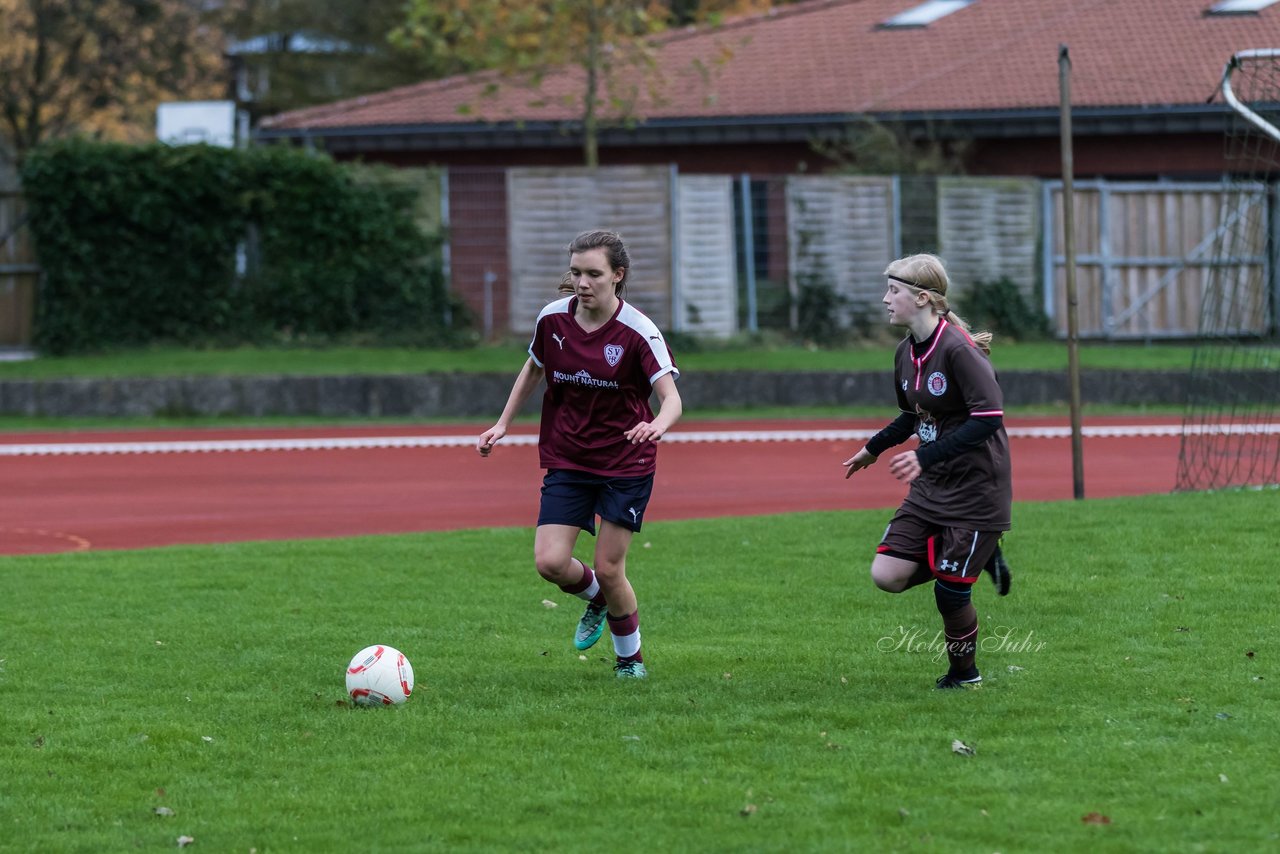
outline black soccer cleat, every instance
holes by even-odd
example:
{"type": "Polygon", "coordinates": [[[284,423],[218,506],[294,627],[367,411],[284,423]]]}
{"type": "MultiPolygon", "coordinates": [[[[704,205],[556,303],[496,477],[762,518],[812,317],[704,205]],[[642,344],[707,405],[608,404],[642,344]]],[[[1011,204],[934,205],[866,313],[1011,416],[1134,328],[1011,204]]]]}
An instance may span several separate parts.
{"type": "Polygon", "coordinates": [[[937,679],[935,685],[936,689],[975,689],[981,686],[982,678],[977,669],[973,668],[969,674],[961,675],[956,675],[949,672],[937,679]]]}
{"type": "Polygon", "coordinates": [[[1011,585],[1011,571],[1003,556],[1001,548],[998,544],[991,557],[983,567],[983,571],[990,574],[999,596],[1004,596],[1009,593],[1011,585]]]}

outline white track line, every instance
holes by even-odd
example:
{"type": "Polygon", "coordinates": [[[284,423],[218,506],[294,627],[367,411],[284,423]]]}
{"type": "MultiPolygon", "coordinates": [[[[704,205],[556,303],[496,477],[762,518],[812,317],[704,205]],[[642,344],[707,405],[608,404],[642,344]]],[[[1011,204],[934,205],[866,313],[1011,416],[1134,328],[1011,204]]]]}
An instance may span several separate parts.
{"type": "MultiPolygon", "coordinates": [[[[232,440],[0,444],[0,456],[38,456],[205,453],[270,451],[472,447],[477,439],[474,435],[447,435],[443,436],[416,436],[246,439],[232,440]]],[[[831,441],[864,441],[875,435],[875,430],[765,430],[675,431],[662,438],[664,443],[705,443],[831,441]]],[[[1082,427],[1082,435],[1087,438],[1123,438],[1180,436],[1184,433],[1183,425],[1169,425],[1082,427]]],[[[1185,433],[1217,435],[1280,435],[1280,423],[1220,427],[1190,426],[1185,433]]],[[[1070,438],[1069,426],[1008,428],[1010,438],[1070,438]]],[[[504,445],[528,446],[537,444],[537,434],[511,434],[502,439],[504,445]]]]}

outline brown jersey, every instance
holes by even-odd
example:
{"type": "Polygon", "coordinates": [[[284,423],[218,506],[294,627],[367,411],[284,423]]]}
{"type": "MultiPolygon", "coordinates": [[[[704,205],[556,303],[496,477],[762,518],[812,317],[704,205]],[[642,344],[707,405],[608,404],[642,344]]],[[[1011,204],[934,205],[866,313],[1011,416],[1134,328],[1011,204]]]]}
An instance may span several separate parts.
{"type": "MultiPolygon", "coordinates": [[[[971,417],[1003,417],[1003,394],[989,359],[964,330],[943,318],[928,340],[916,344],[909,335],[899,346],[895,355],[895,377],[899,407],[917,417],[917,435],[922,447],[947,435],[971,417]]],[[[980,446],[930,465],[913,483],[902,506],[939,525],[989,531],[1005,531],[1011,528],[1011,470],[1007,435],[1003,425],[980,446]]]]}

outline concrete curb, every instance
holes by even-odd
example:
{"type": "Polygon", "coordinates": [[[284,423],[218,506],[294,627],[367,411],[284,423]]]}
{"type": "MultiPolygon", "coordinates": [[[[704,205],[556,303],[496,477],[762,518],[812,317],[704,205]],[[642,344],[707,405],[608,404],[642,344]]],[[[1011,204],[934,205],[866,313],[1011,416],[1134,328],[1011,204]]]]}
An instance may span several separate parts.
{"type": "MultiPolygon", "coordinates": [[[[171,416],[468,417],[495,417],[504,406],[515,372],[413,375],[183,377],[138,379],[65,379],[0,381],[0,414],[55,417],[171,416]]],[[[726,371],[687,374],[678,382],[687,410],[787,406],[893,406],[892,381],[889,372],[797,372],[726,371]]],[[[1083,371],[1082,400],[1095,404],[1183,406],[1193,390],[1187,372],[1149,371],[1083,371]]],[[[1066,372],[1032,371],[1002,371],[1001,380],[1008,406],[1065,403],[1069,395],[1066,372]]],[[[1242,371],[1218,375],[1195,390],[1199,399],[1220,402],[1275,399],[1279,371],[1242,371]]],[[[536,411],[540,398],[535,394],[527,409],[536,411]]]]}

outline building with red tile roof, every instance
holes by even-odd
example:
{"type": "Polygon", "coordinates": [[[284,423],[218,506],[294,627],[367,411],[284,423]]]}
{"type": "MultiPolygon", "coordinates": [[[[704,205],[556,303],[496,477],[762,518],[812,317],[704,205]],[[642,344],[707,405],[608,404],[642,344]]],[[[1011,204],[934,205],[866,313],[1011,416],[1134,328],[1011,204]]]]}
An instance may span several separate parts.
{"type": "MultiPolygon", "coordinates": [[[[1076,174],[1120,177],[1209,175],[1223,169],[1221,136],[1226,110],[1217,91],[1226,61],[1237,50],[1280,46],[1280,2],[1241,0],[811,0],[710,28],[671,32],[658,41],[656,91],[632,107],[634,122],[605,128],[600,135],[600,163],[677,163],[683,171],[780,172],[822,168],[828,162],[813,150],[813,140],[837,138],[858,118],[895,123],[912,135],[967,140],[965,167],[974,174],[1054,175],[1059,169],[1059,50],[1066,45],[1070,56],[1076,174]],[[892,26],[895,15],[944,12],[921,26],[892,26]]],[[[343,157],[407,164],[474,165],[580,165],[583,156],[575,98],[581,99],[583,70],[573,66],[545,75],[536,89],[486,73],[447,78],[270,117],[256,130],[258,141],[310,142],[343,157]]]]}

